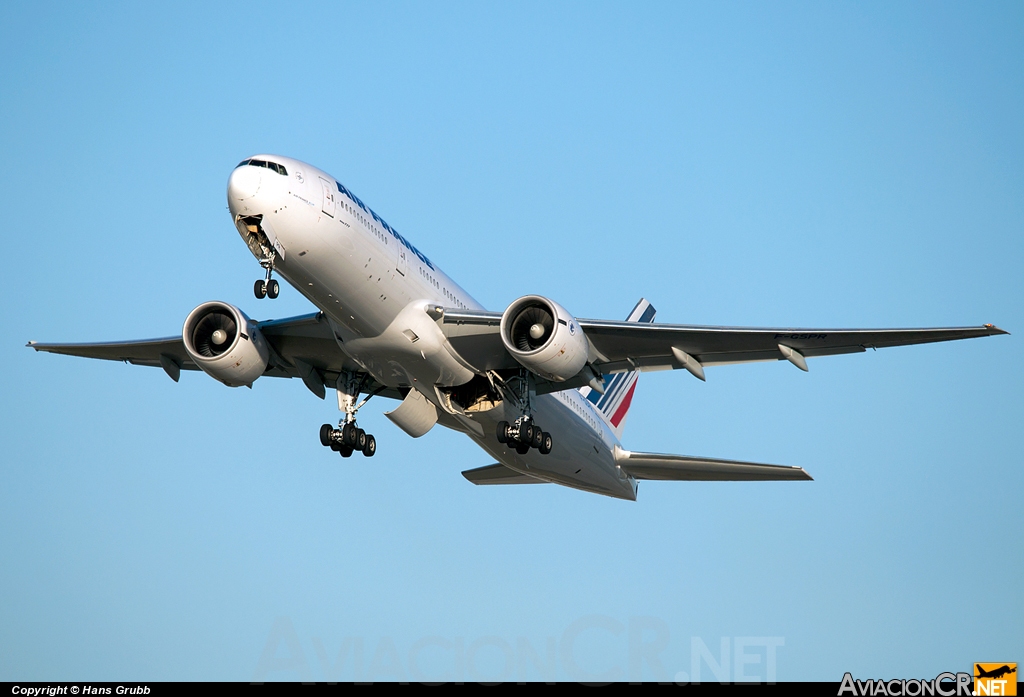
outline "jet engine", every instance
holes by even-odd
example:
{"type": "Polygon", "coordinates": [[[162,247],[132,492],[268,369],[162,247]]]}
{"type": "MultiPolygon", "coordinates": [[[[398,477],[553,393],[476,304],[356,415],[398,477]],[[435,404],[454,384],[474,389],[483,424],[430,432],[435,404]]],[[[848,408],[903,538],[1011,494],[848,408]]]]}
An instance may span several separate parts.
{"type": "Polygon", "coordinates": [[[183,328],[183,339],[186,350],[197,366],[213,378],[231,387],[249,385],[264,373],[269,361],[269,348],[257,325],[238,308],[222,302],[207,302],[197,307],[188,315],[183,328]]]}
{"type": "Polygon", "coordinates": [[[589,341],[574,317],[558,304],[542,296],[525,296],[510,304],[502,316],[500,327],[501,338],[507,350],[519,363],[531,371],[554,382],[562,382],[575,376],[586,364],[589,352],[589,341]]]}

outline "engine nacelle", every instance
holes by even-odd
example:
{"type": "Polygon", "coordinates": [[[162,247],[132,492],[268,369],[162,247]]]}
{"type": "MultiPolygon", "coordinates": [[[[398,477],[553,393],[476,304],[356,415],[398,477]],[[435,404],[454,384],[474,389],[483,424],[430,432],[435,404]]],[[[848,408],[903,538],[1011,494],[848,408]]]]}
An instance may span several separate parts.
{"type": "Polygon", "coordinates": [[[562,382],[575,376],[586,364],[589,353],[589,341],[573,316],[557,303],[541,296],[525,296],[513,302],[503,314],[500,325],[501,338],[507,350],[518,362],[531,371],[552,381],[562,382]]]}
{"type": "Polygon", "coordinates": [[[215,379],[231,387],[249,385],[263,374],[269,362],[269,347],[258,327],[240,309],[226,303],[214,301],[201,304],[188,315],[183,328],[183,339],[186,350],[198,367],[215,379]]]}

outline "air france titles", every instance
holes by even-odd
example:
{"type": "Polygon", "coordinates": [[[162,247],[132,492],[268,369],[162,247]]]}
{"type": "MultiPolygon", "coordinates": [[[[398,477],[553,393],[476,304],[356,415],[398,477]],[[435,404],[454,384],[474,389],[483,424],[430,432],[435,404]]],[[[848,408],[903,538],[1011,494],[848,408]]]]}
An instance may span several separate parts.
{"type": "Polygon", "coordinates": [[[932,680],[913,679],[873,680],[855,680],[848,671],[843,677],[838,696],[849,695],[856,697],[874,697],[878,696],[899,697],[972,697],[971,683],[972,677],[970,673],[962,672],[957,673],[945,672],[940,674],[932,680]]]}

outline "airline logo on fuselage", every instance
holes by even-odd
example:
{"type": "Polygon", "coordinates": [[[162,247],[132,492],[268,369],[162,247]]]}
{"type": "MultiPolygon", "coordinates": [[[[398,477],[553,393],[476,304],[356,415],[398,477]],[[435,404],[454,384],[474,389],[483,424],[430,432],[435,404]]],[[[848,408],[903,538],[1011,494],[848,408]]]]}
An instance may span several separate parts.
{"type": "Polygon", "coordinates": [[[394,238],[414,254],[425,264],[432,270],[435,268],[428,258],[417,249],[371,209],[367,206],[354,194],[336,180],[336,184],[339,191],[347,196],[357,205],[375,220],[385,229],[392,234],[394,238]]]}

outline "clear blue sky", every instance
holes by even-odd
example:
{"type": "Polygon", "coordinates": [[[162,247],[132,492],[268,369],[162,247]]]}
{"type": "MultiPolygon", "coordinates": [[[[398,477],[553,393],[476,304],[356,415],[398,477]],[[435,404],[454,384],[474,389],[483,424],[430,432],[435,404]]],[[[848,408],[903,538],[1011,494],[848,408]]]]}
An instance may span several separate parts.
{"type": "Polygon", "coordinates": [[[1024,661],[1022,417],[1024,413],[1024,7],[1019,3],[556,3],[9,4],[0,13],[0,195],[4,228],[0,358],[0,680],[514,678],[543,678],[529,651],[552,663],[556,677],[681,678],[702,645],[719,661],[723,637],[748,676],[767,678],[767,642],[743,650],[744,637],[773,637],[779,680],[930,676],[981,661],[1024,661]],[[783,362],[709,369],[706,385],[683,371],[642,376],[624,437],[627,448],[803,465],[814,483],[643,483],[634,504],[551,486],[474,488],[458,473],[490,462],[469,440],[439,429],[412,441],[380,415],[390,404],[371,401],[360,421],[379,438],[376,458],[343,460],[319,446],[316,428],[338,415],[296,381],[260,380],[251,390],[226,388],[198,373],[173,383],[160,370],[33,353],[25,341],[97,341],[174,335],[193,306],[214,298],[236,303],[257,320],[313,311],[290,287],[273,303],[251,297],[259,268],[230,224],[224,190],[232,166],[257,151],[294,155],[334,174],[492,310],[527,292],[550,295],[580,317],[622,318],[641,295],[654,301],[660,322],[807,327],[933,326],[996,323],[1014,336],[811,360],[808,375],[783,362]]]}

